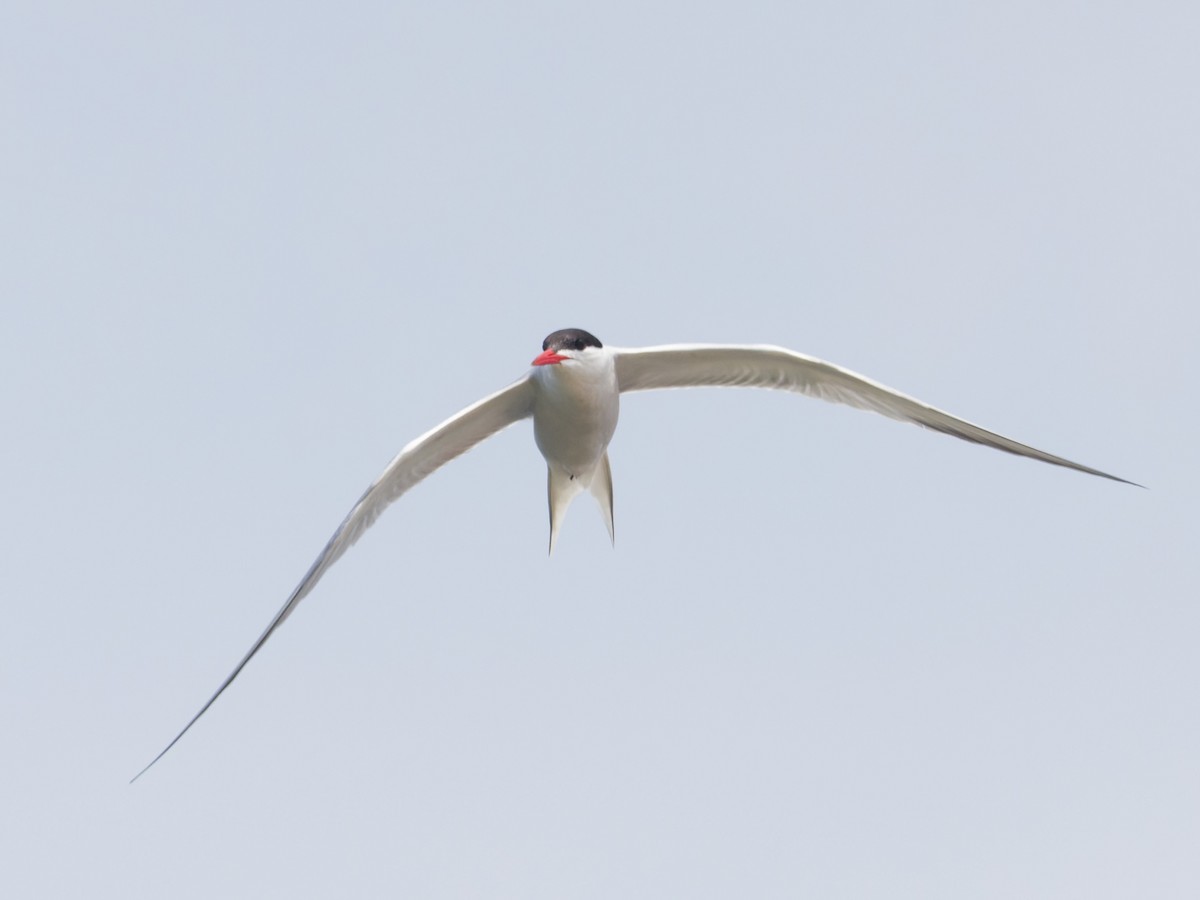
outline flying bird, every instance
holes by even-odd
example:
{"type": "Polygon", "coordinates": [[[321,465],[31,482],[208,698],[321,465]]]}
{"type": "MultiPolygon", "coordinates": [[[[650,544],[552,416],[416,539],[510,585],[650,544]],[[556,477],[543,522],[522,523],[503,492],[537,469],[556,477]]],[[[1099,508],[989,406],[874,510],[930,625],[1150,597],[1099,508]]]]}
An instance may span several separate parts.
{"type": "Polygon", "coordinates": [[[682,344],[635,348],[607,348],[593,335],[581,329],[565,329],[550,333],[526,375],[508,386],[472,404],[406,445],[352,508],[285,603],[227,678],[184,728],[133,780],[141,776],[174,746],[219,697],[328,570],[378,518],[385,508],[437,469],[508,426],[532,417],[535,441],[548,466],[549,547],[552,552],[568,506],[585,489],[598,500],[611,538],[614,534],[612,477],[607,450],[617,425],[620,395],[634,391],[705,386],[754,387],[789,391],[874,412],[992,448],[1123,483],[1135,483],[1034,448],[985,429],[839,366],[777,346],[682,344]]]}

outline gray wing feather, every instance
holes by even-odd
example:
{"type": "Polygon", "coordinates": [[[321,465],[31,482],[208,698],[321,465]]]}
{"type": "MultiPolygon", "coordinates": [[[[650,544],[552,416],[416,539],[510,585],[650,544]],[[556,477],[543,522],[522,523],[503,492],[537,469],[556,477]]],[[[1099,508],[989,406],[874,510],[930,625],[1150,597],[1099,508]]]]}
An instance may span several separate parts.
{"type": "Polygon", "coordinates": [[[466,408],[406,445],[355,504],[283,606],[234,669],[199,711],[164,749],[131,780],[136,780],[174,746],[237,677],[250,660],[309,593],[328,569],[345,553],[380,516],[386,507],[440,467],[504,428],[530,415],[532,411],[532,385],[528,375],[516,382],[466,408]]]}
{"type": "Polygon", "coordinates": [[[996,449],[1128,484],[1135,483],[1045,452],[993,432],[892,389],[859,374],[824,361],[780,347],[761,345],[719,345],[683,344],[631,349],[613,349],[620,392],[702,386],[752,387],[785,390],[870,411],[996,449]]]}

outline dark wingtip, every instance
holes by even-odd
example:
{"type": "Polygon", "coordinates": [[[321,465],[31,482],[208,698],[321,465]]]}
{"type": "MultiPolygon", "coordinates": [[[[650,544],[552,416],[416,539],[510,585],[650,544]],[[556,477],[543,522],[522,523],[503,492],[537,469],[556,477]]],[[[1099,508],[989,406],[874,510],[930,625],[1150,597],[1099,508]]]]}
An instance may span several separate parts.
{"type": "Polygon", "coordinates": [[[1139,483],[1097,470],[1088,468],[1084,470],[1089,474],[1093,474],[1103,478],[1142,489],[1148,490],[1148,487],[1139,483]]]}
{"type": "Polygon", "coordinates": [[[221,689],[201,710],[172,740],[169,744],[129,781],[131,785],[139,779],[171,750],[190,729],[195,723],[207,710],[224,689],[228,685],[223,685],[221,689]]]}
{"type": "Polygon", "coordinates": [[[178,737],[162,751],[132,778],[129,780],[128,784],[132,785],[138,780],[152,767],[157,763],[174,744],[178,739],[178,737]]]}

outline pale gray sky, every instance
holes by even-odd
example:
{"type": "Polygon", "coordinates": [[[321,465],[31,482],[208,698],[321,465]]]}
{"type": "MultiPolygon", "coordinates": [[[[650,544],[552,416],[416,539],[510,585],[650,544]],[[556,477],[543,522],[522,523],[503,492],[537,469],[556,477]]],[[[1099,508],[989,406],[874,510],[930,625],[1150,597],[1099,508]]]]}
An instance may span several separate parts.
{"type": "Polygon", "coordinates": [[[1200,12],[1194,3],[814,4],[213,4],[8,2],[0,16],[0,268],[6,621],[0,632],[0,896],[663,898],[667,897],[1182,898],[1200,894],[1196,409],[1200,212],[1200,12]],[[412,491],[346,556],[197,727],[136,786],[126,783],[198,708],[270,618],[365,485],[409,438],[522,373],[548,331],[583,326],[613,345],[698,341],[774,342],[835,361],[1030,444],[1149,485],[1146,492],[979,448],[867,414],[769,393],[700,391],[627,397],[613,448],[618,546],[586,497],[572,509],[554,558],[547,560],[544,468],[526,424],[510,429],[412,491]]]}

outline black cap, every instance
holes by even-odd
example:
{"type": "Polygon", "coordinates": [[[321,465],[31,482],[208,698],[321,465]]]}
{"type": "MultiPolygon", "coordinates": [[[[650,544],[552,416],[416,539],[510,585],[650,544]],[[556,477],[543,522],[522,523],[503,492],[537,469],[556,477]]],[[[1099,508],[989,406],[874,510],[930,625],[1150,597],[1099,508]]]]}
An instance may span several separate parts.
{"type": "Polygon", "coordinates": [[[599,348],[603,346],[599,339],[588,332],[581,329],[563,329],[552,333],[545,338],[542,345],[543,350],[557,350],[567,349],[580,351],[589,346],[599,348]]]}

